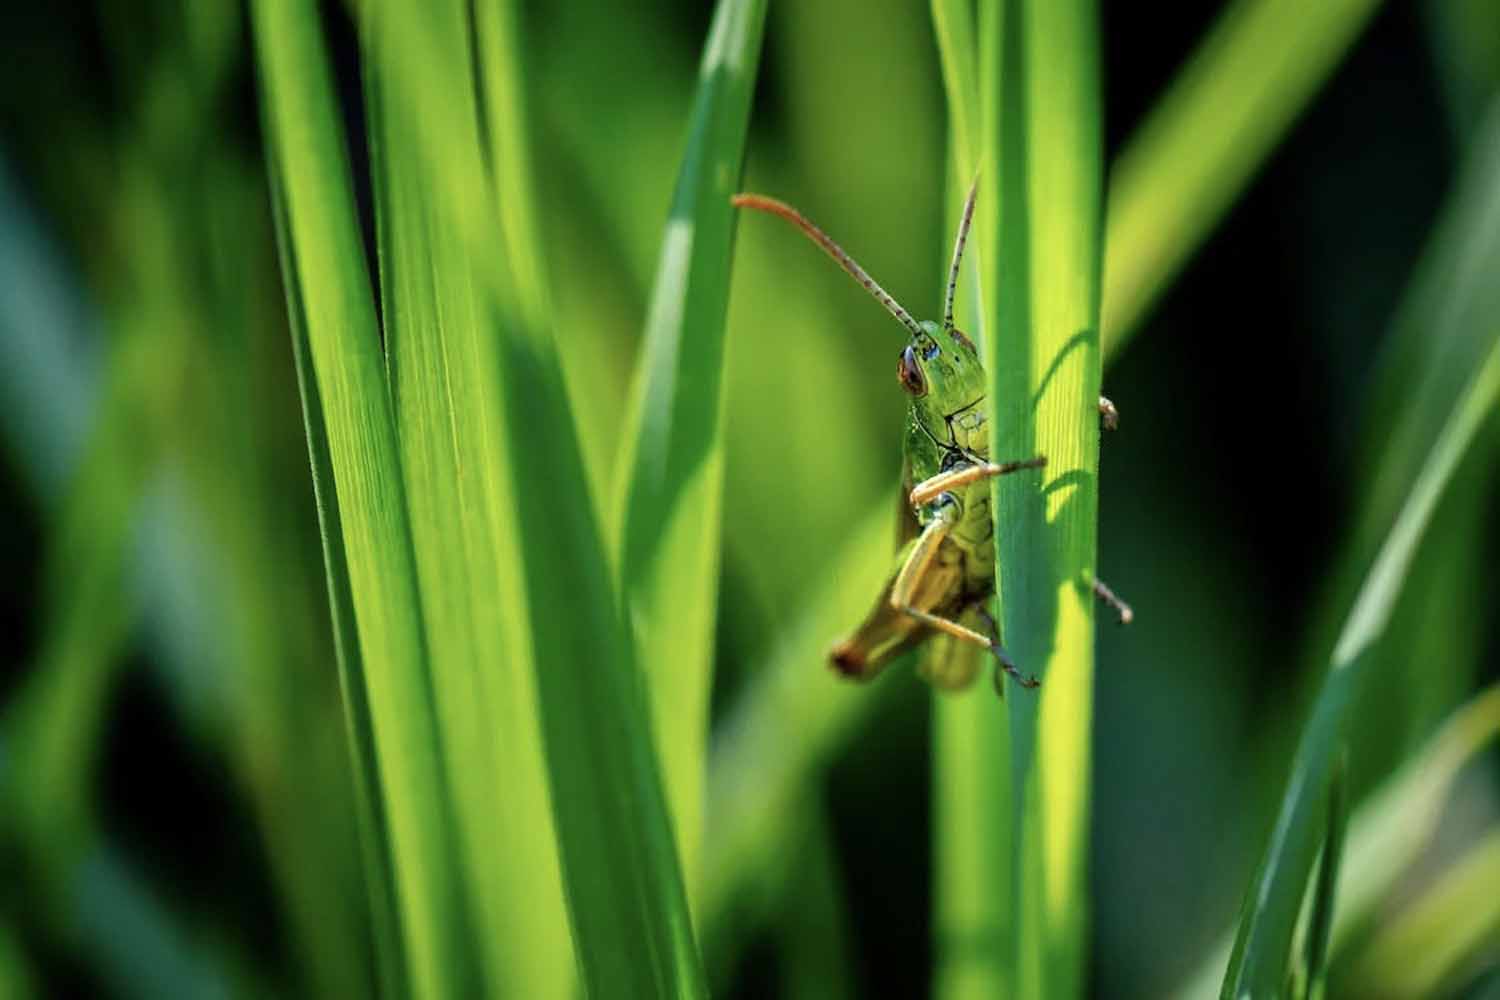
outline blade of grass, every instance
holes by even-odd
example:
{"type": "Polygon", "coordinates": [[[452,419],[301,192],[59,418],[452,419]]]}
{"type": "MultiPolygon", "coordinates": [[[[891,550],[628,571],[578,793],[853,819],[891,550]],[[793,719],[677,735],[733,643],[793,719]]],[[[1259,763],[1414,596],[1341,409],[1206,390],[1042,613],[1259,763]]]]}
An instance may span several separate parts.
{"type": "Polygon", "coordinates": [[[1500,928],[1500,895],[1493,890],[1500,882],[1500,828],[1489,832],[1454,862],[1400,914],[1379,930],[1352,973],[1348,987],[1350,996],[1446,996],[1457,974],[1492,945],[1500,928]]]}
{"type": "MultiPolygon", "coordinates": [[[[1334,908],[1336,917],[1331,936],[1332,952],[1337,956],[1355,928],[1364,923],[1434,837],[1441,822],[1443,809],[1462,770],[1500,736],[1500,687],[1492,687],[1453,714],[1419,752],[1356,810],[1351,821],[1334,908]]],[[[1171,995],[1184,1000],[1213,997],[1219,990],[1233,945],[1232,927],[1189,979],[1171,995]]]]}
{"type": "Polygon", "coordinates": [[[1310,6],[1294,0],[1236,0],[1223,14],[1120,154],[1111,172],[1102,322],[1105,355],[1112,356],[1122,348],[1147,310],[1240,194],[1351,45],[1380,0],[1334,0],[1310,6]]]}
{"type": "Polygon", "coordinates": [[[996,477],[991,498],[996,517],[997,585],[1004,641],[1014,659],[1043,682],[1035,692],[1013,688],[1009,696],[1013,841],[1007,879],[994,891],[1007,891],[1015,909],[1006,961],[1009,996],[1077,996],[1083,985],[1094,619],[1091,588],[1097,524],[1099,348],[1098,323],[1103,188],[1096,11],[1088,0],[1057,3],[990,0],[980,7],[980,65],[983,174],[977,217],[977,239],[985,300],[992,456],[999,460],[1042,454],[1048,458],[1045,486],[1022,476],[996,477]]]}
{"type": "Polygon", "coordinates": [[[640,662],[647,665],[657,751],[688,884],[697,885],[719,563],[723,482],[723,361],[734,210],[728,200],[738,186],[767,6],[765,0],[720,0],[706,44],[686,148],[664,236],[635,385],[623,465],[620,540],[620,587],[634,628],[640,662]]]}
{"type": "Polygon", "coordinates": [[[418,141],[412,148],[426,174],[434,221],[452,232],[477,281],[480,378],[496,378],[488,398],[498,402],[492,421],[505,462],[491,469],[490,481],[500,580],[525,583],[510,607],[524,605],[529,624],[539,713],[567,900],[585,986],[597,995],[702,995],[704,986],[654,754],[636,662],[613,588],[550,328],[529,322],[511,263],[494,252],[493,225],[502,217],[490,198],[492,188],[471,160],[439,156],[450,136],[469,132],[461,111],[434,89],[433,63],[449,58],[423,11],[404,4],[390,4],[386,29],[401,41],[384,50],[387,97],[418,141]]]}
{"type": "Polygon", "coordinates": [[[379,338],[320,24],[313,5],[259,2],[251,6],[268,139],[269,166],[282,200],[289,260],[296,268],[283,276],[304,311],[298,321],[306,332],[309,365],[321,399],[332,475],[391,842],[390,846],[413,992],[421,996],[448,996],[473,980],[458,877],[451,851],[451,810],[441,760],[405,496],[379,338]]]}
{"type": "Polygon", "coordinates": [[[1225,999],[1277,989],[1284,980],[1293,927],[1314,852],[1317,801],[1326,788],[1333,752],[1343,732],[1345,711],[1366,676],[1371,655],[1388,623],[1390,612],[1433,509],[1456,465],[1500,395],[1500,327],[1492,327],[1492,346],[1485,362],[1454,406],[1355,601],[1333,654],[1327,677],[1300,743],[1283,802],[1258,873],[1245,900],[1242,920],[1222,992],[1225,999]]]}
{"type": "MultiPolygon", "coordinates": [[[[1005,956],[1016,929],[1009,885],[1011,854],[1014,846],[1009,731],[1004,705],[989,697],[935,698],[933,765],[934,929],[934,996],[953,1000],[1004,995],[1007,985],[1005,956]]],[[[932,8],[947,89],[953,170],[949,180],[948,231],[955,231],[962,201],[974,169],[972,138],[978,127],[979,98],[972,12],[966,3],[937,0],[932,8]]],[[[963,293],[957,302],[960,324],[985,344],[989,340],[979,281],[979,247],[966,254],[963,293]]]]}
{"type": "Polygon", "coordinates": [[[494,443],[499,411],[492,380],[494,359],[479,319],[476,275],[463,243],[428,193],[437,186],[459,189],[483,175],[478,109],[469,61],[468,12],[461,2],[439,2],[424,7],[425,30],[448,57],[427,67],[421,88],[403,88],[397,51],[410,41],[391,4],[370,4],[361,22],[385,339],[414,543],[446,769],[458,812],[463,867],[488,991],[503,995],[554,995],[568,992],[571,971],[556,856],[533,838],[551,833],[546,823],[508,807],[522,799],[546,813],[545,780],[535,727],[520,728],[530,706],[511,702],[511,674],[530,674],[529,652],[515,633],[524,616],[497,565],[496,522],[505,517],[493,500],[503,489],[505,454],[494,443]],[[445,112],[450,118],[440,152],[424,158],[411,153],[433,138],[422,131],[423,120],[445,112]]]}
{"type": "Polygon", "coordinates": [[[1347,824],[1347,751],[1340,756],[1330,783],[1327,830],[1323,845],[1312,901],[1312,909],[1304,954],[1303,969],[1305,989],[1301,995],[1311,1000],[1322,1000],[1325,995],[1329,944],[1334,914],[1339,873],[1347,824]]]}
{"type": "MultiPolygon", "coordinates": [[[[322,403],[311,367],[308,333],[303,323],[306,314],[295,281],[285,281],[287,310],[321,540],[334,647],[352,779],[363,876],[371,919],[374,957],[381,996],[392,998],[408,993],[405,951],[402,941],[389,846],[390,837],[381,790],[380,771],[349,576],[322,403]]],[[[286,199],[276,187],[276,173],[270,171],[271,199],[281,273],[297,274],[285,213],[286,199]]]]}

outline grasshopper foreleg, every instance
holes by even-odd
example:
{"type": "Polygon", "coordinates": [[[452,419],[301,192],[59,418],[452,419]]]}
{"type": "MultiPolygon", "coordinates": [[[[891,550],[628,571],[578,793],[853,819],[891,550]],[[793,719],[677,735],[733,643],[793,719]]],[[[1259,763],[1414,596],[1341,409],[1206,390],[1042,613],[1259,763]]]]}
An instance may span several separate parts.
{"type": "Polygon", "coordinates": [[[959,639],[980,646],[995,656],[1001,669],[1015,678],[1022,686],[1032,688],[1040,684],[1036,678],[1022,673],[1005,653],[997,638],[991,638],[953,621],[914,606],[913,601],[934,559],[958,517],[958,504],[950,499],[940,505],[938,514],[923,530],[906,561],[901,568],[891,589],[890,603],[893,608],[926,625],[959,639]]]}
{"type": "Polygon", "coordinates": [[[922,506],[947,491],[987,478],[1043,466],[1047,463],[1044,455],[1030,459],[1001,463],[988,463],[969,465],[936,475],[916,485],[910,493],[909,500],[913,507],[922,506]]]}

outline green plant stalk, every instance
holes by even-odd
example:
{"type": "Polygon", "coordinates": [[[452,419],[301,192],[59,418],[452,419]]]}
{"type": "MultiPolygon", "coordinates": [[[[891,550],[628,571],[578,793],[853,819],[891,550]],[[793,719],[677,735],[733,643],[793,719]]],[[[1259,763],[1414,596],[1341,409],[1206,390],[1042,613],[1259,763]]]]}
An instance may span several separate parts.
{"type": "Polygon", "coordinates": [[[1102,228],[1102,157],[1096,11],[1089,1],[990,0],[980,8],[981,127],[985,162],[977,217],[979,254],[986,302],[991,452],[997,461],[1040,454],[1048,457],[1045,486],[1020,476],[994,479],[998,592],[1003,638],[1013,658],[1042,680],[1037,692],[1013,690],[1009,699],[1012,813],[1015,832],[1005,884],[1016,913],[1007,959],[1008,995],[1067,997],[1081,992],[1088,908],[1086,878],[1094,611],[1091,587],[1096,541],[1100,365],[1098,326],[1102,228]]]}
{"type": "Polygon", "coordinates": [[[611,581],[550,326],[529,323],[513,265],[495,253],[493,187],[472,159],[441,156],[447,137],[468,132],[465,115],[434,86],[430,66],[447,57],[422,9],[392,3],[384,13],[399,44],[387,48],[388,100],[420,141],[411,149],[427,175],[434,223],[452,232],[455,246],[474,269],[478,306],[474,327],[499,334],[479,337],[479,351],[491,353],[479,376],[494,378],[495,413],[485,426],[500,428],[494,445],[506,459],[490,478],[502,591],[513,580],[518,590],[500,610],[525,608],[563,881],[585,988],[596,995],[701,996],[705,987],[660,782],[634,650],[611,581]]]}
{"type": "Polygon", "coordinates": [[[687,884],[696,889],[698,880],[721,532],[724,446],[723,358],[734,214],[729,198],[738,188],[767,4],[764,0],[720,0],[705,48],[687,144],[664,236],[635,385],[621,479],[620,587],[633,628],[640,662],[649,665],[648,684],[656,746],[687,884]]]}
{"type": "Polygon", "coordinates": [[[1223,14],[1120,154],[1111,172],[1102,323],[1105,356],[1110,358],[1122,348],[1152,304],[1235,201],[1349,48],[1378,6],[1380,0],[1332,0],[1310,5],[1294,0],[1236,0],[1223,14]]]}
{"type": "Polygon", "coordinates": [[[1334,751],[1342,735],[1346,712],[1366,674],[1417,546],[1438,499],[1463,454],[1500,395],[1500,328],[1492,328],[1492,346],[1486,360],[1458,401],[1422,469],[1353,605],[1332,656],[1331,666],[1299,746],[1283,803],[1261,864],[1245,901],[1240,928],[1221,995],[1227,999],[1277,989],[1283,984],[1296,917],[1316,849],[1319,802],[1326,787],[1334,751]]]}
{"type": "Polygon", "coordinates": [[[1500,881],[1500,830],[1491,830],[1454,862],[1404,910],[1376,933],[1352,972],[1348,995],[1436,996],[1445,994],[1456,974],[1492,943],[1500,926],[1500,898],[1493,890],[1500,881]]]}
{"type": "MultiPolygon", "coordinates": [[[[1359,926],[1365,922],[1437,833],[1444,809],[1462,769],[1500,736],[1500,686],[1493,686],[1452,714],[1419,752],[1356,810],[1350,823],[1335,900],[1330,942],[1333,954],[1339,957],[1359,926]]],[[[1231,927],[1186,982],[1171,994],[1181,1000],[1197,1000],[1217,994],[1235,941],[1231,927]]]]}
{"type": "MultiPolygon", "coordinates": [[[[364,885],[371,919],[373,947],[380,995],[391,999],[407,992],[406,960],[395,893],[395,883],[379,765],[353,603],[321,401],[311,367],[307,332],[301,320],[305,315],[293,282],[286,283],[288,317],[309,454],[309,464],[319,522],[332,631],[349,756],[364,885]]],[[[283,274],[293,273],[283,194],[274,189],[276,175],[271,171],[273,212],[277,228],[277,245],[283,274]]]]}
{"type": "Polygon", "coordinates": [[[1348,817],[1347,756],[1347,751],[1339,756],[1330,784],[1327,828],[1312,900],[1313,905],[1305,945],[1305,958],[1302,966],[1306,987],[1303,996],[1313,1000],[1323,1000],[1326,990],[1329,944],[1335,911],[1338,881],[1348,817]]]}
{"type": "Polygon", "coordinates": [[[251,6],[268,136],[269,165],[285,207],[286,257],[294,266],[284,277],[304,311],[309,364],[321,401],[354,613],[381,778],[395,879],[413,991],[418,996],[445,996],[462,989],[472,975],[459,882],[450,847],[452,823],[427,670],[427,652],[393,418],[338,118],[316,11],[311,5],[263,1],[251,6]]]}
{"type": "Polygon", "coordinates": [[[514,15],[507,5],[487,4],[476,10],[473,39],[463,3],[446,3],[416,11],[404,4],[370,4],[364,20],[372,101],[372,148],[393,395],[397,403],[425,606],[432,625],[435,684],[442,705],[450,780],[461,807],[464,853],[488,990],[505,995],[559,995],[573,988],[574,967],[537,705],[536,667],[525,623],[529,614],[520,571],[522,541],[514,526],[512,455],[497,375],[498,345],[484,302],[502,287],[527,324],[547,316],[549,296],[535,230],[524,121],[518,115],[520,70],[515,61],[514,15]],[[494,204],[506,253],[476,252],[473,242],[482,231],[454,208],[494,204]],[[474,90],[475,69],[464,56],[472,49],[478,57],[483,109],[474,90]],[[490,178],[485,177],[484,142],[488,141],[490,178]],[[482,111],[489,128],[481,139],[482,111]]]}

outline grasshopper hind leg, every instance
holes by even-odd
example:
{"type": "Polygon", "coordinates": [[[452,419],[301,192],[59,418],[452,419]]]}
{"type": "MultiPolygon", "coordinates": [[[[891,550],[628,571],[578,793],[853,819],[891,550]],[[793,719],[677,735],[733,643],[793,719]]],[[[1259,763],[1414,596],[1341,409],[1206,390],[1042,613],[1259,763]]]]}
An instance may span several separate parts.
{"type": "Polygon", "coordinates": [[[1024,687],[1033,688],[1040,684],[1037,679],[1021,672],[1005,653],[996,637],[987,636],[965,625],[916,606],[915,601],[934,566],[934,559],[957,518],[957,504],[952,502],[941,503],[939,516],[929,523],[910,550],[890,589],[889,600],[891,607],[919,623],[953,638],[989,651],[997,659],[1000,669],[1012,676],[1024,687]]]}

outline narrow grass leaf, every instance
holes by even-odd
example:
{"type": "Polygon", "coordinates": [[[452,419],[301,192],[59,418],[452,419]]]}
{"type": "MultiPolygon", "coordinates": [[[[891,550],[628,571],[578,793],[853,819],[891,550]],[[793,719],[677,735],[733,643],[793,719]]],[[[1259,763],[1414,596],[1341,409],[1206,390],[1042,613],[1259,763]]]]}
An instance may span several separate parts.
{"type": "MultiPolygon", "coordinates": [[[[1337,959],[1354,932],[1365,922],[1435,836],[1442,821],[1443,810],[1462,770],[1500,736],[1500,687],[1491,687],[1454,713],[1429,740],[1423,748],[1353,813],[1334,903],[1335,918],[1330,939],[1332,953],[1337,959]]],[[[1235,941],[1232,927],[1187,980],[1170,995],[1183,1000],[1199,1000],[1217,995],[1235,941]]]]}
{"type": "Polygon", "coordinates": [[[338,116],[317,11],[312,4],[257,2],[252,9],[268,139],[268,154],[289,248],[285,256],[296,270],[283,276],[304,312],[298,321],[306,332],[307,359],[320,400],[376,751],[412,989],[418,996],[442,996],[461,990],[472,978],[458,876],[451,848],[452,820],[427,669],[427,651],[393,418],[338,116]]]}
{"type": "Polygon", "coordinates": [[[1334,751],[1342,735],[1347,708],[1363,680],[1434,506],[1463,454],[1500,395],[1500,327],[1492,327],[1492,344],[1487,359],[1455,404],[1354,603],[1332,655],[1329,671],[1299,746],[1281,808],[1256,877],[1245,900],[1242,920],[1221,995],[1227,999],[1275,990],[1284,982],[1294,924],[1315,851],[1318,801],[1325,792],[1334,751]]]}
{"type": "Polygon", "coordinates": [[[1351,973],[1347,995],[1425,997],[1451,995],[1464,976],[1488,954],[1492,959],[1494,942],[1500,930],[1500,895],[1493,890],[1500,882],[1500,829],[1492,829],[1461,855],[1410,904],[1376,933],[1351,973]]]}
{"type": "MultiPolygon", "coordinates": [[[[1007,987],[1007,956],[1016,925],[1009,884],[1013,838],[1009,728],[1004,705],[993,697],[935,698],[933,764],[934,929],[934,996],[946,1000],[1003,995],[1007,987]]],[[[972,5],[962,0],[933,0],[932,11],[948,104],[951,170],[946,230],[955,231],[962,198],[976,170],[980,106],[976,41],[972,5]]],[[[957,301],[959,325],[984,344],[989,340],[979,284],[981,248],[973,245],[966,255],[963,289],[957,301]]]]}
{"type": "Polygon", "coordinates": [[[1305,989],[1302,995],[1310,1000],[1321,1000],[1325,997],[1329,946],[1334,916],[1338,881],[1348,817],[1347,755],[1341,754],[1330,783],[1327,828],[1320,859],[1318,875],[1314,888],[1303,965],[1305,989]]]}
{"type": "MultiPolygon", "coordinates": [[[[319,522],[333,639],[350,761],[364,883],[371,920],[374,956],[381,995],[392,999],[408,992],[403,945],[389,847],[389,833],[381,791],[379,763],[358,636],[339,511],[333,485],[331,461],[321,399],[310,367],[308,335],[303,323],[305,314],[295,281],[285,280],[288,320],[308,448],[310,470],[319,522]]],[[[286,203],[271,172],[272,208],[277,230],[277,248],[283,275],[296,275],[297,269],[284,214],[286,203]]]]}
{"type": "Polygon", "coordinates": [[[1351,45],[1380,0],[1335,0],[1309,5],[1293,0],[1236,0],[1222,15],[1121,153],[1110,174],[1103,307],[1103,340],[1106,357],[1119,352],[1153,302],[1241,193],[1351,45]]]}
{"type": "Polygon", "coordinates": [[[719,565],[723,479],[723,358],[734,214],[729,198],[738,188],[766,11],[766,0],[720,0],[705,47],[687,143],[663,239],[638,368],[623,466],[620,541],[620,587],[647,675],[656,745],[688,885],[696,886],[702,829],[704,777],[719,565]]]}
{"type": "Polygon", "coordinates": [[[981,122],[984,160],[977,222],[985,301],[992,459],[999,461],[1046,455],[1045,481],[1026,476],[997,477],[992,494],[998,561],[997,585],[1004,642],[1015,662],[1041,679],[1040,689],[1009,691],[1014,839],[1006,885],[1015,909],[1008,959],[1009,995],[1069,997],[1082,991],[1087,909],[1086,869],[1092,708],[1094,607],[1091,589],[1096,545],[1100,362],[1098,326],[1102,206],[1102,157],[1096,11],[1088,0],[1058,3],[988,0],[980,9],[981,122]]]}
{"type": "Polygon", "coordinates": [[[393,2],[383,12],[386,29],[401,41],[384,49],[385,97],[418,142],[409,148],[426,174],[433,222],[449,233],[476,281],[478,378],[496,380],[476,390],[497,404],[485,426],[499,429],[491,446],[503,457],[484,476],[490,487],[499,581],[517,581],[519,594],[502,598],[502,613],[525,610],[563,879],[585,988],[597,996],[701,996],[704,987],[634,657],[583,470],[579,445],[549,325],[529,320],[517,270],[497,249],[493,230],[502,216],[491,197],[504,197],[472,158],[444,155],[449,136],[469,134],[472,126],[461,104],[444,100],[430,67],[452,56],[422,10],[393,2]]]}

